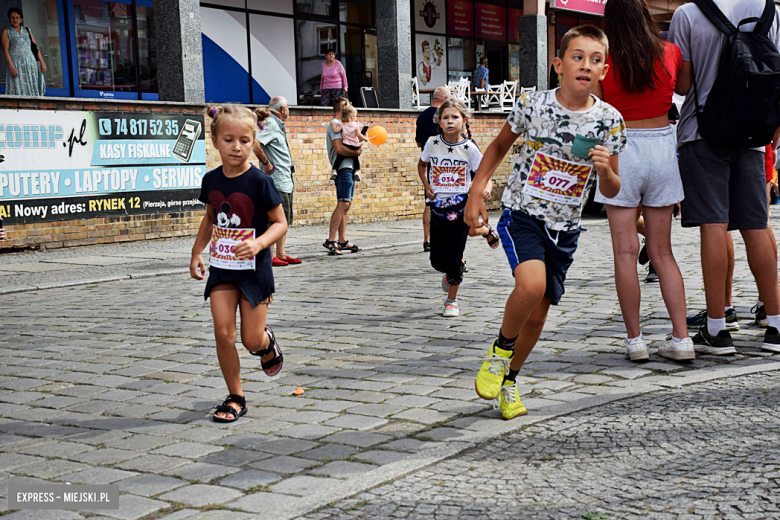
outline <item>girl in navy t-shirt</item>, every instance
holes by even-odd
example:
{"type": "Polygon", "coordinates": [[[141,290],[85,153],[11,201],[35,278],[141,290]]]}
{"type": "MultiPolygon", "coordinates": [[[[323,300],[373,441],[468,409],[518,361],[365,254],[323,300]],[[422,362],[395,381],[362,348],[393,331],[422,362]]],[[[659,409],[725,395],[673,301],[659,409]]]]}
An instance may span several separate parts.
{"type": "Polygon", "coordinates": [[[233,422],[247,412],[246,401],[241,387],[239,357],[234,345],[237,334],[236,309],[241,311],[241,342],[253,355],[260,356],[263,369],[268,376],[279,374],[284,359],[272,331],[266,324],[268,306],[273,300],[274,285],[269,247],[287,232],[287,222],[281,205],[282,199],[270,178],[248,162],[255,140],[258,119],[263,120],[269,115],[260,108],[254,112],[239,106],[210,107],[207,114],[212,117],[211,132],[213,143],[224,165],[204,175],[199,199],[207,205],[192,252],[190,275],[200,281],[206,274],[201,252],[211,242],[209,272],[204,298],[210,298],[219,363],[230,394],[212,416],[215,422],[233,422]]]}

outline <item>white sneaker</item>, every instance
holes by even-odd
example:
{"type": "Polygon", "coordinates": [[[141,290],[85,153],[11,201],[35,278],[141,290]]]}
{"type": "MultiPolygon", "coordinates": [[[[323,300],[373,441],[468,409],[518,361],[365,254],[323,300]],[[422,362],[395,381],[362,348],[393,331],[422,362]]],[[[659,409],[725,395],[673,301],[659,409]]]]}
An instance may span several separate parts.
{"type": "Polygon", "coordinates": [[[331,181],[335,181],[336,180],[338,175],[336,170],[332,170],[332,172],[330,178],[331,181]]]}
{"type": "Polygon", "coordinates": [[[457,302],[446,302],[444,307],[443,316],[446,317],[455,317],[459,316],[459,310],[457,302]]]}
{"type": "Polygon", "coordinates": [[[356,182],[358,182],[362,180],[361,173],[361,171],[355,171],[353,174],[353,180],[356,182]]]}
{"type": "Polygon", "coordinates": [[[679,342],[675,342],[670,335],[667,339],[665,343],[659,347],[657,353],[660,356],[675,360],[691,360],[695,359],[695,353],[693,343],[690,338],[684,338],[679,342]]]}
{"type": "Polygon", "coordinates": [[[626,350],[626,357],[633,361],[649,359],[649,349],[643,338],[640,336],[629,340],[626,350]]]}

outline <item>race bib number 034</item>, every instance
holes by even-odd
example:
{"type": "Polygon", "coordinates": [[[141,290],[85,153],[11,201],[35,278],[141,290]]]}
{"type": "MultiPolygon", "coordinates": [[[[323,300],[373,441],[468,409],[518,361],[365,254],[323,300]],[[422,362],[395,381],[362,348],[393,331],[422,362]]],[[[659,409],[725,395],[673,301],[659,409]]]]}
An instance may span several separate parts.
{"type": "Polygon", "coordinates": [[[434,188],[462,188],[466,186],[466,166],[432,166],[431,170],[432,176],[432,184],[434,188]]]}
{"type": "Polygon", "coordinates": [[[210,266],[228,270],[254,270],[256,266],[256,258],[252,257],[248,259],[238,260],[232,250],[232,248],[245,240],[254,240],[256,231],[252,228],[245,229],[233,228],[222,228],[214,225],[213,229],[211,245],[210,266]]]}
{"type": "Polygon", "coordinates": [[[535,157],[523,192],[531,196],[557,203],[577,206],[581,204],[587,182],[592,172],[592,166],[568,161],[537,152],[535,157]]]}

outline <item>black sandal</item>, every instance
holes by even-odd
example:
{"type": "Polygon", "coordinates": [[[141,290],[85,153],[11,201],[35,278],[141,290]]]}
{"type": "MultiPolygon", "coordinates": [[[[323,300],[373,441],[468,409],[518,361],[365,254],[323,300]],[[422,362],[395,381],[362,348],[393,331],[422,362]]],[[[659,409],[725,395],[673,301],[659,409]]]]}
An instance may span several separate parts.
{"type": "Polygon", "coordinates": [[[343,254],[336,244],[337,244],[336,240],[326,240],[323,244],[323,246],[329,250],[329,255],[341,255],[343,254]]]}
{"type": "Polygon", "coordinates": [[[256,351],[249,351],[254,356],[263,357],[273,352],[274,356],[271,360],[266,362],[261,359],[261,366],[266,375],[272,377],[278,374],[282,369],[284,357],[272,331],[267,325],[265,331],[269,338],[270,344],[268,348],[256,351]]]}
{"type": "Polygon", "coordinates": [[[345,241],[343,242],[338,242],[338,246],[342,251],[345,250],[353,252],[358,252],[362,250],[363,249],[357,246],[358,245],[353,244],[349,246],[350,242],[349,241],[345,241]]]}
{"type": "Polygon", "coordinates": [[[484,235],[491,249],[495,249],[499,246],[500,242],[500,238],[497,232],[488,224],[484,224],[488,229],[489,233],[486,235],[484,235]]]}
{"type": "Polygon", "coordinates": [[[240,417],[247,413],[247,409],[245,396],[230,394],[222,404],[215,407],[216,409],[212,417],[215,422],[226,423],[234,422],[240,417]],[[219,413],[228,413],[232,415],[232,418],[224,418],[216,416],[219,413]],[[228,404],[232,402],[240,405],[242,409],[238,410],[228,404]]]}

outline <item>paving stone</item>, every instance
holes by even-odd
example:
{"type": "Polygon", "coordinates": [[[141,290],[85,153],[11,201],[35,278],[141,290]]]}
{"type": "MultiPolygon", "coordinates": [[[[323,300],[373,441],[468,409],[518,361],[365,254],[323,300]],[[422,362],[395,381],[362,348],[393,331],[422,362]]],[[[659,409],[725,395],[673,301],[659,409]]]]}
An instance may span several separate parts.
{"type": "Polygon", "coordinates": [[[225,450],[203,457],[198,461],[204,463],[234,466],[242,466],[254,461],[268,457],[265,453],[256,451],[239,449],[225,449],[225,450]]]}
{"type": "Polygon", "coordinates": [[[626,379],[635,379],[639,377],[652,374],[651,370],[646,370],[639,368],[614,368],[602,370],[601,373],[611,375],[617,376],[626,379]]]}
{"type": "Polygon", "coordinates": [[[399,461],[408,457],[408,454],[384,450],[372,450],[370,451],[362,452],[355,456],[355,458],[364,461],[379,465],[383,465],[399,461]]]}
{"type": "Polygon", "coordinates": [[[198,484],[183,487],[171,492],[166,493],[158,497],[162,500],[173,501],[196,507],[201,507],[214,504],[221,504],[232,501],[241,496],[241,492],[227,488],[223,486],[217,486],[198,484]]]}
{"type": "Polygon", "coordinates": [[[300,453],[298,457],[315,460],[327,460],[347,458],[358,452],[356,447],[336,444],[325,444],[317,448],[300,453]]]}
{"type": "Polygon", "coordinates": [[[276,435],[284,437],[289,437],[307,439],[317,439],[333,433],[340,430],[342,428],[321,425],[317,424],[298,424],[275,432],[276,435]]]}
{"type": "Polygon", "coordinates": [[[261,492],[245,496],[233,502],[231,506],[244,511],[250,511],[256,513],[262,513],[280,506],[289,504],[299,500],[297,497],[287,494],[261,492]]]}
{"type": "Polygon", "coordinates": [[[392,439],[392,437],[375,433],[354,431],[348,431],[335,434],[327,438],[327,442],[343,444],[365,448],[392,439]]]}
{"type": "Polygon", "coordinates": [[[240,471],[236,467],[224,465],[200,462],[196,462],[169,469],[163,473],[190,481],[210,482],[211,480],[240,471]]]}
{"type": "Polygon", "coordinates": [[[278,455],[289,455],[314,448],[319,444],[315,442],[299,439],[279,439],[281,440],[271,441],[258,445],[256,449],[266,452],[278,455]]]}
{"type": "Polygon", "coordinates": [[[167,471],[187,463],[188,461],[184,459],[159,455],[144,455],[119,464],[115,467],[122,469],[157,473],[167,471]]]}
{"type": "Polygon", "coordinates": [[[412,408],[392,416],[393,419],[409,420],[426,424],[433,424],[445,421],[455,416],[455,414],[451,413],[440,412],[435,410],[420,408],[412,408]]]}
{"type": "Polygon", "coordinates": [[[349,414],[345,414],[325,422],[326,425],[359,430],[366,430],[375,428],[387,423],[387,420],[381,418],[349,414]]]}
{"type": "Polygon", "coordinates": [[[58,460],[47,460],[18,467],[13,470],[16,473],[29,476],[43,478],[51,478],[58,477],[78,471],[88,469],[90,466],[74,462],[63,460],[58,460]]]}
{"type": "Polygon", "coordinates": [[[322,477],[302,476],[296,476],[284,480],[281,482],[273,485],[269,488],[274,492],[302,496],[306,496],[311,494],[328,488],[328,486],[338,483],[338,479],[322,477]]]}
{"type": "Polygon", "coordinates": [[[304,469],[318,464],[316,461],[294,457],[284,456],[280,456],[251,463],[250,466],[254,468],[285,474],[291,474],[296,473],[304,469]]]}
{"type": "Polygon", "coordinates": [[[91,468],[75,473],[69,473],[59,478],[75,484],[110,484],[127,479],[136,475],[134,472],[124,471],[112,468],[91,468]]]}
{"type": "Polygon", "coordinates": [[[114,464],[132,459],[141,456],[142,454],[134,451],[111,448],[104,449],[99,449],[72,456],[71,459],[90,464],[101,465],[114,464]]]}
{"type": "Polygon", "coordinates": [[[128,493],[148,497],[160,494],[189,484],[188,482],[179,479],[153,474],[143,474],[122,480],[119,484],[120,493],[128,493]]]}
{"type": "Polygon", "coordinates": [[[213,453],[222,451],[221,447],[207,445],[189,442],[178,442],[180,443],[171,444],[154,450],[149,453],[153,454],[157,454],[190,458],[198,458],[213,453]]]}
{"type": "Polygon", "coordinates": [[[350,478],[361,474],[376,468],[376,466],[370,464],[366,464],[344,461],[334,461],[309,471],[312,474],[338,478],[350,478]]]}
{"type": "Polygon", "coordinates": [[[246,470],[229,476],[220,480],[218,485],[233,487],[240,489],[245,490],[259,486],[266,485],[281,480],[283,477],[277,474],[264,471],[254,470],[246,470]]]}
{"type": "Polygon", "coordinates": [[[573,382],[591,384],[599,384],[614,381],[614,378],[599,375],[591,374],[587,374],[578,376],[572,379],[573,382]]]}

